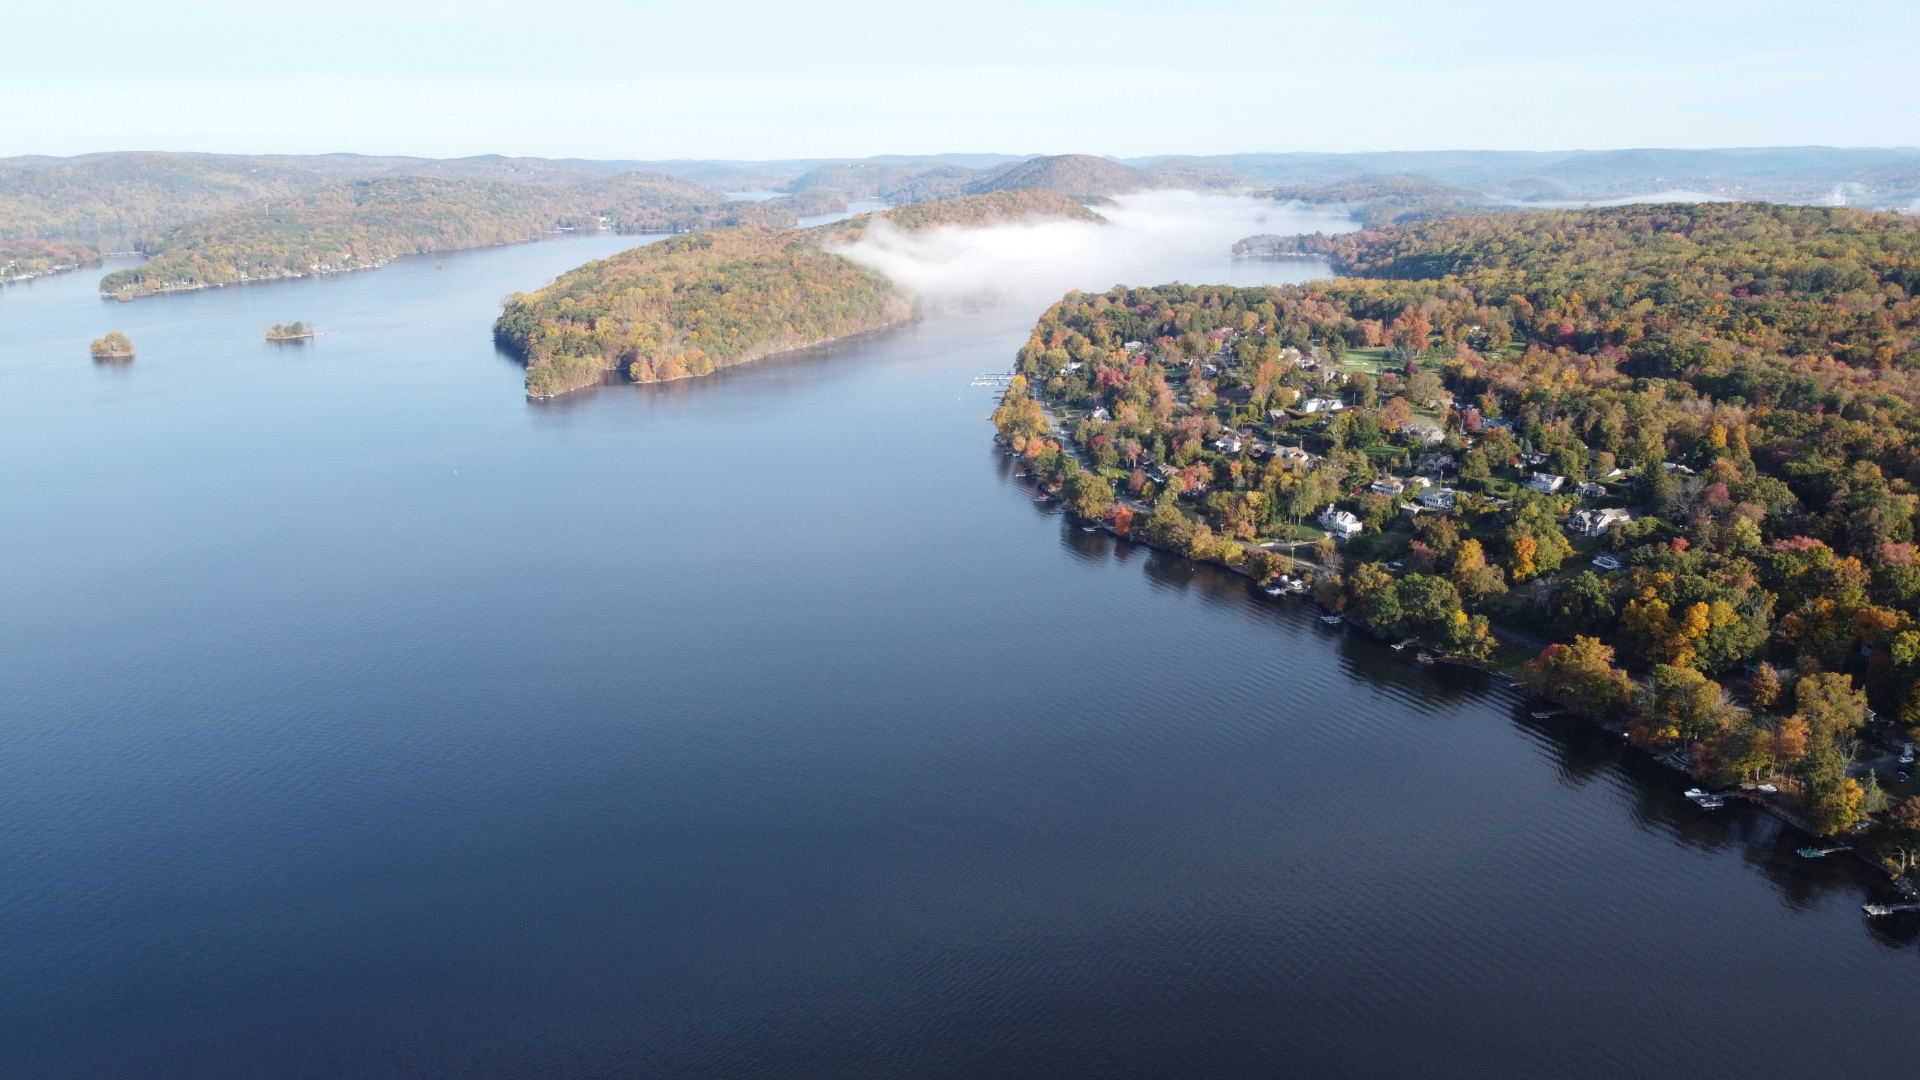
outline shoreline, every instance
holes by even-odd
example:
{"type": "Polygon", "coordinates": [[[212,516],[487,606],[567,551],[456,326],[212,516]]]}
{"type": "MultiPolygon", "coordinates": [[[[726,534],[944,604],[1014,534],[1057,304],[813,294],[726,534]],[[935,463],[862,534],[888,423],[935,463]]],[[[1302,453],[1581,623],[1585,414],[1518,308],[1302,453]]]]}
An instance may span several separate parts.
{"type": "MultiPolygon", "coordinates": [[[[1505,686],[1488,686],[1489,693],[1505,693],[1524,709],[1537,702],[1552,705],[1552,715],[1564,715],[1580,721],[1597,730],[1621,738],[1627,748],[1635,751],[1652,763],[1680,773],[1694,783],[1691,769],[1671,760],[1679,747],[1658,749],[1641,746],[1628,739],[1628,728],[1580,713],[1557,698],[1531,691],[1517,676],[1491,664],[1450,656],[1442,649],[1417,640],[1407,642],[1433,654],[1437,664],[1466,669],[1509,680],[1505,686]]],[[[1835,845],[1857,863],[1875,872],[1906,899],[1920,901],[1920,881],[1895,872],[1856,843],[1857,835],[1817,835],[1799,814],[1756,791],[1736,787],[1720,794],[1750,805],[1800,835],[1804,847],[1818,844],[1835,845]]],[[[1060,514],[1084,529],[1090,527],[1111,537],[1188,563],[1223,570],[1246,580],[1253,589],[1261,586],[1244,567],[1208,559],[1199,559],[1140,537],[1119,534],[1110,521],[1082,518],[1065,505],[1061,495],[1037,486],[1034,502],[1049,505],[1048,514],[1060,514]]],[[[1325,612],[1339,616],[1341,629],[1357,629],[1371,641],[1386,643],[1374,630],[1343,612],[1325,612]]],[[[1528,637],[1495,625],[1489,628],[1498,636],[1509,639],[1528,637]]],[[[1296,568],[1323,569],[1316,563],[1295,558],[1296,568]]],[[[1017,459],[1021,456],[1007,448],[1003,452],[1017,459]]],[[[996,435],[995,442],[1004,447],[1006,443],[996,435]]],[[[1313,603],[1308,595],[1298,598],[1313,603]]]]}
{"type": "Polygon", "coordinates": [[[525,395],[527,401],[551,401],[576,392],[597,387],[627,385],[642,386],[663,385],[713,377],[729,370],[760,362],[777,356],[849,340],[909,323],[921,317],[916,305],[899,318],[813,341],[784,345],[756,354],[751,350],[743,358],[703,373],[690,373],[665,379],[657,378],[642,380],[631,378],[628,367],[618,366],[600,368],[596,379],[566,384],[549,393],[539,394],[529,391],[525,395]]]}

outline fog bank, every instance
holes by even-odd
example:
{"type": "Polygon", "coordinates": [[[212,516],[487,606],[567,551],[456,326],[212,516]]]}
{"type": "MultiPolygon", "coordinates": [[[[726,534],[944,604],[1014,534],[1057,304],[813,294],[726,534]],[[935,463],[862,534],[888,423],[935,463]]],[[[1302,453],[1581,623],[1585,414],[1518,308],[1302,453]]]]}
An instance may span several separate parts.
{"type": "Polygon", "coordinates": [[[1283,263],[1231,259],[1230,250],[1234,241],[1257,233],[1344,232],[1357,227],[1347,216],[1262,198],[1158,190],[1119,197],[1115,205],[1096,208],[1109,224],[1054,220],[974,228],[944,227],[908,233],[894,228],[883,218],[876,218],[856,244],[835,250],[878,271],[919,296],[928,310],[1006,304],[1045,306],[1070,290],[1103,291],[1115,285],[1155,285],[1177,280],[1195,284],[1253,284],[1298,280],[1326,273],[1324,264],[1297,260],[1283,263]]]}

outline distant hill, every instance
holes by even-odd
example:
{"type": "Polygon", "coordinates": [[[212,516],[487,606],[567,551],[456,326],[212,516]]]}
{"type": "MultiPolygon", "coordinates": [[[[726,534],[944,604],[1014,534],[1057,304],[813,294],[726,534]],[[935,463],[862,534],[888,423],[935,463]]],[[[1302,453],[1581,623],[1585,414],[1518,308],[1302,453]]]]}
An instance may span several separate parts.
{"type": "Polygon", "coordinates": [[[1413,175],[1397,174],[1377,176],[1360,176],[1332,183],[1281,186],[1266,193],[1272,198],[1318,205],[1344,205],[1350,208],[1356,220],[1368,226],[1450,214],[1485,205],[1492,200],[1471,188],[1413,175]]]}
{"type": "Polygon", "coordinates": [[[1069,219],[1104,224],[1107,220],[1070,196],[1043,189],[1017,189],[910,204],[892,209],[883,215],[899,228],[910,231],[949,225],[975,227],[996,223],[1041,218],[1069,219]]]}
{"type": "Polygon", "coordinates": [[[645,233],[682,232],[743,224],[783,227],[793,224],[798,213],[844,209],[844,201],[829,193],[756,202],[730,200],[711,189],[657,174],[625,173],[568,186],[391,176],[333,183],[307,193],[200,218],[177,227],[144,244],[150,258],[143,264],[104,276],[101,293],[124,300],[165,292],[374,268],[400,256],[528,241],[557,231],[645,233]]]}
{"type": "Polygon", "coordinates": [[[1149,189],[1182,188],[1197,190],[1249,190],[1262,186],[1254,179],[1215,165],[1178,160],[1140,170],[1108,159],[1082,154],[1042,156],[975,169],[952,163],[860,163],[823,165],[791,181],[786,191],[836,190],[853,199],[881,199],[899,204],[1010,190],[1048,190],[1084,199],[1097,199],[1149,189]]]}
{"type": "Polygon", "coordinates": [[[1148,185],[1141,172],[1128,166],[1089,155],[1069,154],[1037,158],[1022,163],[978,185],[981,192],[1026,189],[1045,189],[1079,197],[1108,196],[1130,193],[1148,185]]]}
{"type": "Polygon", "coordinates": [[[1853,204],[1893,206],[1907,189],[1887,181],[1920,164],[1920,148],[1779,147],[1775,148],[1674,149],[1648,148],[1597,151],[1451,151],[1342,154],[1290,153],[1128,159],[1126,163],[1142,169],[1177,164],[1209,165],[1281,185],[1323,184],[1376,175],[1411,175],[1468,187],[1488,199],[1565,201],[1604,200],[1683,190],[1734,198],[1795,202],[1823,201],[1838,196],[1853,204]]]}

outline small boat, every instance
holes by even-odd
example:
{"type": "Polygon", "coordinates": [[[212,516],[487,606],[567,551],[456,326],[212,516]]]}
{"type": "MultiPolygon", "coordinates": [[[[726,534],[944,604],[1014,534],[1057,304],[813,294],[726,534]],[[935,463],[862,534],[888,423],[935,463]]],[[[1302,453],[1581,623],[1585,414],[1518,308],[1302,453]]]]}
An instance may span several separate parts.
{"type": "Polygon", "coordinates": [[[1769,783],[1756,784],[1755,791],[1766,794],[1776,794],[1779,790],[1776,785],[1769,783]]]}
{"type": "Polygon", "coordinates": [[[1088,533],[1093,533],[1098,531],[1098,526],[1086,525],[1081,527],[1081,531],[1088,533]]]}
{"type": "Polygon", "coordinates": [[[1329,625],[1339,625],[1343,620],[1341,616],[1333,614],[1324,614],[1320,616],[1321,621],[1329,625]]]}
{"type": "Polygon", "coordinates": [[[1396,651],[1403,651],[1408,645],[1415,644],[1419,639],[1411,637],[1398,643],[1389,646],[1396,651]]]}
{"type": "Polygon", "coordinates": [[[1885,916],[1903,912],[1920,911],[1920,903],[1911,902],[1898,904],[1884,904],[1870,903],[1863,905],[1863,911],[1869,916],[1885,916]]]}
{"type": "Polygon", "coordinates": [[[1688,789],[1683,795],[1704,809],[1721,809],[1725,804],[1724,796],[1707,792],[1696,787],[1688,789]]]}
{"type": "Polygon", "coordinates": [[[1419,652],[1415,658],[1418,663],[1431,665],[1437,662],[1435,657],[1425,652],[1419,652]]]}
{"type": "Polygon", "coordinates": [[[1543,710],[1532,710],[1529,715],[1536,719],[1546,719],[1557,715],[1562,711],[1557,709],[1547,709],[1543,710]]]}
{"type": "Polygon", "coordinates": [[[1288,590],[1284,586],[1278,585],[1273,585],[1262,588],[1264,593],[1270,596],[1281,596],[1286,594],[1288,590]]]}
{"type": "Polygon", "coordinates": [[[1822,858],[1828,855],[1848,850],[1844,847],[1836,846],[1834,847],[1804,847],[1796,850],[1796,854],[1800,857],[1810,859],[1822,858]]]}

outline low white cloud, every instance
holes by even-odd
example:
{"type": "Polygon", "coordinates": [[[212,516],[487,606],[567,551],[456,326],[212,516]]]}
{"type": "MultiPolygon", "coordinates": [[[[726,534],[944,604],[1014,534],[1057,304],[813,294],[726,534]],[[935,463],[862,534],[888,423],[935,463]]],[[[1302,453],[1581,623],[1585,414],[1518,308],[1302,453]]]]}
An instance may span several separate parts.
{"type": "Polygon", "coordinates": [[[1343,232],[1355,227],[1345,216],[1260,198],[1162,190],[1119,197],[1117,205],[1097,208],[1109,224],[1051,220],[977,228],[945,227],[906,233],[877,218],[860,241],[840,253],[871,267],[918,295],[929,309],[1013,303],[1027,305],[1051,303],[1069,290],[1102,291],[1114,285],[1154,285],[1179,280],[1195,284],[1255,284],[1262,281],[1297,280],[1314,270],[1308,265],[1234,263],[1229,254],[1234,241],[1257,233],[1343,232]]]}

